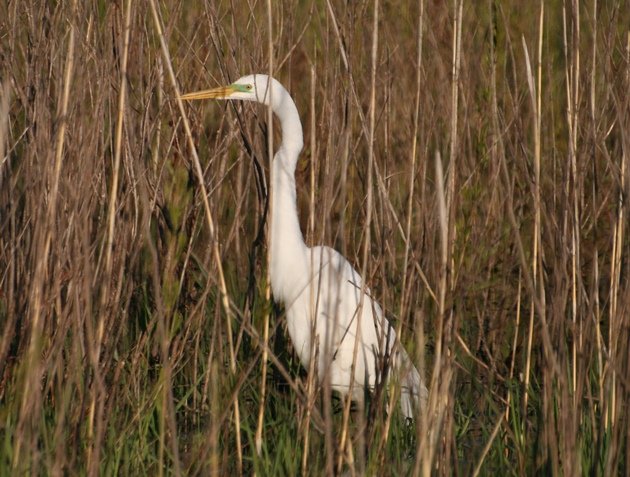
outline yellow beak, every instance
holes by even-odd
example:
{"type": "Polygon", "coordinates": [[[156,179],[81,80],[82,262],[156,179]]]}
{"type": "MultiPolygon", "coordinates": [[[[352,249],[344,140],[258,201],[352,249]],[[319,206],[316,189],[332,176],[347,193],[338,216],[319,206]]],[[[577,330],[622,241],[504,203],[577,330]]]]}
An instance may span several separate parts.
{"type": "Polygon", "coordinates": [[[214,99],[223,99],[227,98],[235,92],[236,90],[233,85],[229,85],[212,89],[189,93],[184,94],[180,96],[180,99],[185,100],[191,100],[214,99]]]}

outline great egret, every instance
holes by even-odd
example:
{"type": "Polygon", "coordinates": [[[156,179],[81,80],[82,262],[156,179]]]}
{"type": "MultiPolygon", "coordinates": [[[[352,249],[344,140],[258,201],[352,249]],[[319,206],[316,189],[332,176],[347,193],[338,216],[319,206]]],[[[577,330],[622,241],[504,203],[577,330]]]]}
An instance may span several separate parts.
{"type": "Polygon", "coordinates": [[[390,375],[387,371],[394,370],[401,387],[400,403],[403,414],[410,419],[427,400],[427,389],[420,375],[401,344],[396,345],[396,333],[379,306],[372,298],[366,286],[361,300],[362,282],[360,275],[342,255],[333,249],[325,246],[307,247],[300,229],[296,201],[295,169],[303,144],[303,131],[296,105],[284,87],[276,80],[266,74],[247,75],[228,86],[181,95],[183,100],[217,99],[253,101],[270,106],[280,121],[282,132],[282,142],[274,157],[272,165],[271,252],[270,277],[274,298],[285,305],[288,331],[294,347],[303,366],[308,370],[311,359],[317,358],[317,373],[321,382],[328,378],[332,388],[345,396],[350,393],[352,401],[363,402],[366,384],[371,389],[390,375]]]}

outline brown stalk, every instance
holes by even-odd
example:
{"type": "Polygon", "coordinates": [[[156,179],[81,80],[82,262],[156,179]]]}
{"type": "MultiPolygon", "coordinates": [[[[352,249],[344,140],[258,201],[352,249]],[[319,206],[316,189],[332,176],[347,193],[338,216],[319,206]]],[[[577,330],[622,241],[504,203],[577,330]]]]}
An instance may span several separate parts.
{"type": "MultiPolygon", "coordinates": [[[[178,85],[173,69],[172,64],[160,20],[155,0],[150,0],[150,5],[157,34],[159,39],[163,57],[175,95],[175,99],[177,104],[192,158],[193,167],[197,178],[200,190],[210,237],[212,250],[217,270],[220,290],[227,328],[231,374],[236,374],[236,367],[231,324],[232,314],[230,309],[226,283],[221,260],[221,255],[219,249],[219,243],[215,233],[215,227],[206,189],[203,172],[194,142],[187,116],[185,112],[178,85]]],[[[234,414],[236,437],[236,446],[239,457],[242,447],[240,433],[240,416],[238,400],[234,400],[234,414]]],[[[242,460],[238,461],[238,465],[242,470],[242,460]]]]}

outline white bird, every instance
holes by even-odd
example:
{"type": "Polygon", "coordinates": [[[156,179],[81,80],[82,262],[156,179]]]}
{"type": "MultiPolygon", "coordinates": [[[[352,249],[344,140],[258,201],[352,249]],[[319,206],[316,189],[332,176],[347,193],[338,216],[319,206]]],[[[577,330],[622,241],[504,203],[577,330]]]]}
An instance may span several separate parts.
{"type": "Polygon", "coordinates": [[[285,305],[288,332],[302,365],[308,370],[312,358],[317,358],[317,374],[320,381],[329,380],[332,389],[344,396],[350,393],[352,401],[363,402],[366,384],[370,390],[393,375],[401,387],[400,405],[404,416],[411,418],[425,405],[428,392],[423,380],[400,343],[396,343],[395,329],[384,316],[381,307],[372,299],[368,287],[363,287],[364,296],[362,300],[362,281],[360,275],[342,255],[334,249],[325,246],[307,247],[299,225],[296,201],[295,169],[303,144],[303,130],[295,103],[285,88],[276,80],[266,74],[245,75],[231,85],[182,95],[183,100],[210,99],[228,99],[258,102],[271,107],[281,124],[282,140],[272,162],[271,252],[270,277],[274,298],[285,305]]]}

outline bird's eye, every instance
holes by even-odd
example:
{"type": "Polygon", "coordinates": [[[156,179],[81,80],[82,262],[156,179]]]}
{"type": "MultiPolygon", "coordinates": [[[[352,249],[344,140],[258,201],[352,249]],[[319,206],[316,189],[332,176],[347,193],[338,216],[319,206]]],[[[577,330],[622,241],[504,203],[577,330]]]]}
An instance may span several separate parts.
{"type": "Polygon", "coordinates": [[[249,90],[251,90],[253,86],[251,84],[247,84],[249,85],[246,85],[246,89],[249,90]]]}

